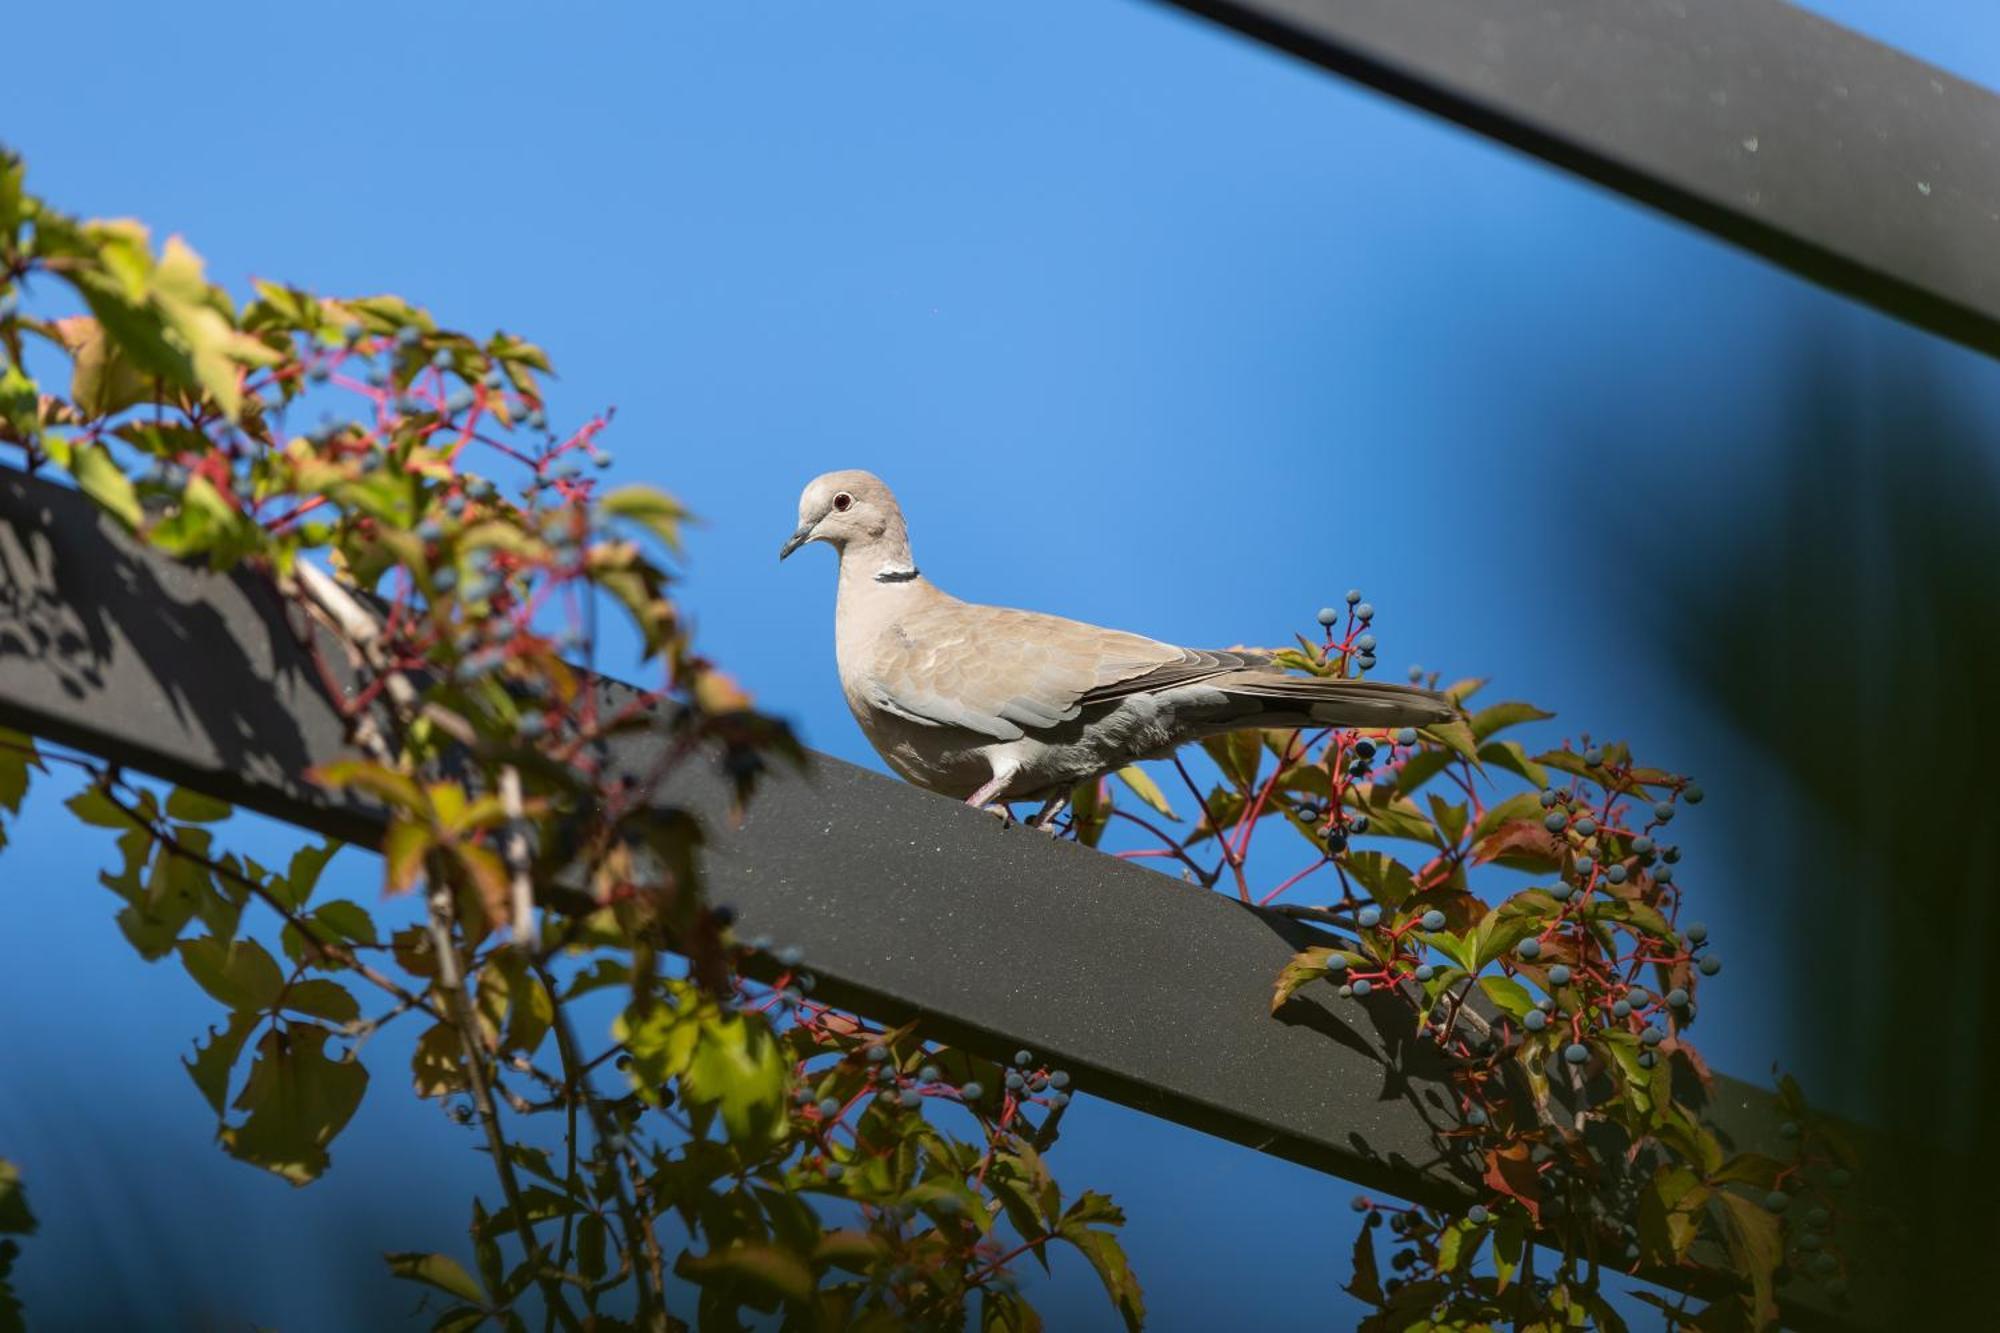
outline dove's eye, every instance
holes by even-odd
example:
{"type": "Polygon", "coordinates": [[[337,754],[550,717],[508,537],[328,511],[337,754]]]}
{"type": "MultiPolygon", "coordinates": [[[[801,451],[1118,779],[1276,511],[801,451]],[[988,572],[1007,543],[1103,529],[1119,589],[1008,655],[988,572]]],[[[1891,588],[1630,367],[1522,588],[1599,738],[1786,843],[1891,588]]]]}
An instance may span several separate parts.
{"type": "Polygon", "coordinates": [[[835,510],[844,512],[850,508],[853,502],[853,498],[850,494],[843,492],[835,495],[832,503],[835,510]]]}

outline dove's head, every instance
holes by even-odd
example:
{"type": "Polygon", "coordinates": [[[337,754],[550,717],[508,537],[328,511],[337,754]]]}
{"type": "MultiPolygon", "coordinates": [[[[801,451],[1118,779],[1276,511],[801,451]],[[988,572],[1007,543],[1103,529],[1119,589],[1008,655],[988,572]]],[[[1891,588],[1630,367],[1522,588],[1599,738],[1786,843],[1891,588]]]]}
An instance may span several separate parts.
{"type": "Polygon", "coordinates": [[[834,546],[844,559],[849,553],[880,555],[884,567],[909,568],[907,531],[897,501],[885,483],[871,473],[860,470],[840,470],[821,475],[807,485],[800,498],[798,527],[780,550],[781,561],[803,545],[820,540],[834,546]]]}

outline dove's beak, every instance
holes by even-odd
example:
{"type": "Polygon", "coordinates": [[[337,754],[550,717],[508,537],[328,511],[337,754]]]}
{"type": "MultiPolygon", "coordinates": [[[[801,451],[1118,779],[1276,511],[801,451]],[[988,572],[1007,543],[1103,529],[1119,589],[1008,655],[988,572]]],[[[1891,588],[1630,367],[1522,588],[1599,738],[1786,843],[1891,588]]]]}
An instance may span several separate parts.
{"type": "Polygon", "coordinates": [[[779,550],[779,558],[781,562],[811,539],[814,523],[803,523],[784,543],[779,550]]]}

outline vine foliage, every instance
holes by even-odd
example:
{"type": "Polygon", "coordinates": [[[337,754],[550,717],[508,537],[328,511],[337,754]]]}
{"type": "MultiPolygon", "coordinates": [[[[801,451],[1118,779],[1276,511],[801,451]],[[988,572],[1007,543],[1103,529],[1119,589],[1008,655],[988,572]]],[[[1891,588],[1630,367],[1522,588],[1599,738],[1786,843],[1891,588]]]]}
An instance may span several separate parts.
{"type": "MultiPolygon", "coordinates": [[[[225,846],[230,807],[188,790],[161,791],[111,765],[0,733],[0,809],[18,812],[31,774],[60,764],[83,776],[69,809],[116,843],[103,883],[118,898],[117,925],[143,959],[176,962],[219,1008],[185,1065],[226,1153],[301,1186],[320,1177],[376,1076],[366,1047],[387,1024],[416,1025],[412,1086],[470,1128],[493,1167],[495,1192],[470,1203],[470,1264],[442,1251],[390,1254],[389,1269],[432,1294],[438,1328],[735,1328],[761,1315],[790,1328],[1040,1327],[1014,1266],[1067,1245],[1095,1267],[1125,1324],[1137,1328],[1145,1306],[1117,1239],[1122,1213],[1100,1194],[1065,1195],[1044,1161],[1065,1106],[1067,1077],[1023,1054],[1007,1068],[839,1013],[814,1000],[809,961],[793,943],[742,939],[702,879],[703,820],[663,794],[680,771],[715,769],[741,808],[775,767],[805,763],[792,733],[693,648],[673,598],[684,509],[663,491],[602,482],[608,414],[563,431],[549,423],[543,350],[511,333],[475,339],[392,295],[333,300],[267,281],[239,305],[177,237],[157,248],[137,222],[77,220],[29,194],[18,157],[0,159],[0,440],[28,472],[58,470],[153,548],[263,581],[281,599],[330,699],[341,701],[353,757],[311,775],[383,812],[382,901],[372,907],[321,890],[332,842],[269,866],[225,846]],[[587,671],[616,616],[657,674],[650,688],[614,698],[587,671]],[[751,985],[741,967],[756,952],[776,968],[775,984],[751,985]],[[616,756],[634,736],[655,756],[637,771],[616,756]]],[[[14,1168],[0,1162],[0,1236],[33,1226],[14,1168]]],[[[0,1285],[0,1328],[20,1326],[20,1312],[0,1285]]],[[[0,1240],[0,1281],[16,1252],[0,1240]]]]}

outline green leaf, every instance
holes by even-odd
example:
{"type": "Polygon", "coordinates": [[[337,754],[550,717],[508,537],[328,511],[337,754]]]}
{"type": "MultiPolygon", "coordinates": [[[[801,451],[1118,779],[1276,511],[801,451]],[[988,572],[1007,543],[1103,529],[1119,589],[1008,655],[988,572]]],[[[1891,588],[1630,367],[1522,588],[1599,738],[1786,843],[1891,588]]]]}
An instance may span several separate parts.
{"type": "MultiPolygon", "coordinates": [[[[1326,947],[1313,947],[1294,955],[1287,963],[1277,979],[1270,1011],[1276,1014],[1301,987],[1327,976],[1327,960],[1341,951],[1326,947]]],[[[1350,956],[1350,963],[1355,960],[1350,956]]]]}
{"type": "Polygon", "coordinates": [[[232,1013],[227,1026],[219,1033],[211,1026],[206,1044],[197,1042],[194,1058],[182,1060],[184,1066],[216,1115],[221,1116],[224,1112],[230,1075],[249,1035],[264,1018],[257,1012],[240,1010],[232,1013]]]}
{"type": "Polygon", "coordinates": [[[1521,1018],[1535,1008],[1534,1000],[1526,988],[1510,978],[1499,976],[1486,976],[1479,979],[1478,986],[1496,1006],[1516,1018],[1521,1018]]]}
{"type": "Polygon", "coordinates": [[[293,982],[285,993],[283,1004],[285,1009],[307,1014],[343,1024],[356,1022],[361,1016],[359,1003],[351,993],[334,981],[323,978],[309,978],[293,982]]]}
{"type": "Polygon", "coordinates": [[[682,1085],[694,1101],[717,1104],[731,1140],[746,1148],[756,1149],[782,1138],[788,1129],[785,1100],[789,1061],[763,1019],[737,1014],[706,1016],[682,1085]]]}
{"type": "Polygon", "coordinates": [[[1737,1194],[1721,1191],[1714,1196],[1722,1211],[1724,1237],[1736,1272],[1751,1282],[1754,1312],[1759,1325],[1776,1322],[1777,1310],[1773,1295],[1775,1271],[1784,1256],[1779,1220],[1759,1204],[1737,1194]]]}
{"type": "Polygon", "coordinates": [[[165,812],[170,818],[191,823],[212,823],[227,819],[234,811],[229,804],[186,788],[177,787],[170,792],[165,803],[165,812]]]}
{"type": "Polygon", "coordinates": [[[1483,742],[1503,729],[1526,722],[1553,719],[1556,715],[1521,701],[1509,701],[1485,707],[1470,718],[1469,727],[1474,739],[1483,742]]]}
{"type": "Polygon", "coordinates": [[[1394,858],[1382,852],[1368,851],[1364,852],[1349,852],[1341,859],[1341,867],[1377,902],[1390,911],[1398,910],[1416,891],[1413,872],[1394,858]]]}
{"type": "Polygon", "coordinates": [[[417,1041],[412,1058],[413,1089],[420,1098],[435,1098],[466,1089],[469,1085],[463,1066],[463,1045],[457,1030],[448,1023],[438,1022],[424,1032],[417,1041]]]}
{"type": "Polygon", "coordinates": [[[89,825],[123,830],[135,827],[133,819],[100,787],[92,786],[64,803],[77,818],[89,825]]]}
{"type": "Polygon", "coordinates": [[[92,443],[80,443],[67,450],[66,466],[76,479],[79,488],[130,529],[137,530],[143,521],[143,513],[133,484],[104,446],[92,443]]]}
{"type": "Polygon", "coordinates": [[[1517,742],[1510,740],[1491,741],[1481,746],[1479,756],[1485,763],[1511,771],[1522,777],[1539,789],[1548,786],[1548,770],[1528,757],[1524,748],[1517,742]]]}
{"type": "Polygon", "coordinates": [[[35,1232],[37,1224],[28,1205],[18,1166],[6,1159],[0,1157],[0,1234],[26,1235],[35,1232]]]}
{"type": "Polygon", "coordinates": [[[445,1255],[435,1253],[401,1252],[384,1255],[391,1272],[396,1277],[430,1286],[465,1301],[484,1307],[487,1303],[486,1293],[477,1281],[456,1261],[445,1255]]]}
{"type": "Polygon", "coordinates": [[[330,1164],[326,1146],[348,1122],[366,1091],[368,1072],[351,1058],[335,1060],[324,1054],[329,1030],[312,1024],[293,1024],[285,1028],[272,1027],[258,1042],[256,1062],[234,1106],[250,1114],[241,1125],[224,1125],[218,1135],[229,1153],[302,1186],[317,1178],[330,1164]]]}
{"type": "Polygon", "coordinates": [[[1692,1170],[1680,1165],[1660,1168],[1646,1185],[1639,1197],[1638,1221],[1641,1244],[1648,1262],[1670,1266],[1679,1264],[1698,1234],[1702,1212],[1713,1193],[1711,1188],[1703,1184],[1692,1170]]]}
{"type": "Polygon", "coordinates": [[[704,1287],[720,1280],[743,1283],[794,1304],[803,1304],[811,1299],[816,1283],[812,1270],[805,1260],[788,1250],[767,1243],[741,1242],[699,1257],[684,1251],[674,1266],[677,1274],[704,1287]]]}
{"type": "Polygon", "coordinates": [[[1437,742],[1477,767],[1479,763],[1477,743],[1469,726],[1463,721],[1454,720],[1449,722],[1432,724],[1419,730],[1421,735],[1437,742]]]}
{"type": "Polygon", "coordinates": [[[1110,1232],[1082,1227],[1066,1227],[1058,1234],[1081,1253],[1096,1271],[1107,1294],[1123,1320],[1128,1333],[1137,1333],[1143,1326],[1146,1314],[1142,1291],[1120,1242],[1110,1232]]]}
{"type": "Polygon", "coordinates": [[[688,513],[675,499],[653,487],[635,484],[620,487],[599,498],[599,511],[606,516],[624,519],[639,525],[656,537],[669,551],[679,554],[681,549],[680,528],[688,513]]]}
{"type": "Polygon", "coordinates": [[[259,1011],[271,1008],[284,984],[282,971],[261,944],[249,937],[240,937],[227,944],[212,937],[181,941],[177,946],[184,966],[197,983],[213,997],[234,1011],[259,1011]]]}
{"type": "Polygon", "coordinates": [[[1473,839],[1475,843],[1482,842],[1501,827],[1509,822],[1539,818],[1543,814],[1538,793],[1523,792],[1487,808],[1474,828],[1473,839]]]}
{"type": "Polygon", "coordinates": [[[613,1038],[624,1045],[632,1060],[627,1072],[635,1091],[650,1102],[657,1102],[659,1087],[686,1073],[702,1033],[699,1021],[681,1007],[655,999],[646,1004],[629,1006],[613,1023],[613,1038]]]}
{"type": "Polygon", "coordinates": [[[1136,765],[1128,765],[1116,771],[1116,776],[1147,804],[1170,820],[1179,822],[1180,817],[1172,808],[1159,787],[1143,769],[1136,765]]]}
{"type": "Polygon", "coordinates": [[[1445,846],[1452,847],[1458,844],[1465,830],[1469,817],[1469,808],[1464,802],[1452,803],[1433,792],[1428,799],[1434,825],[1438,830],[1445,846]]]}

